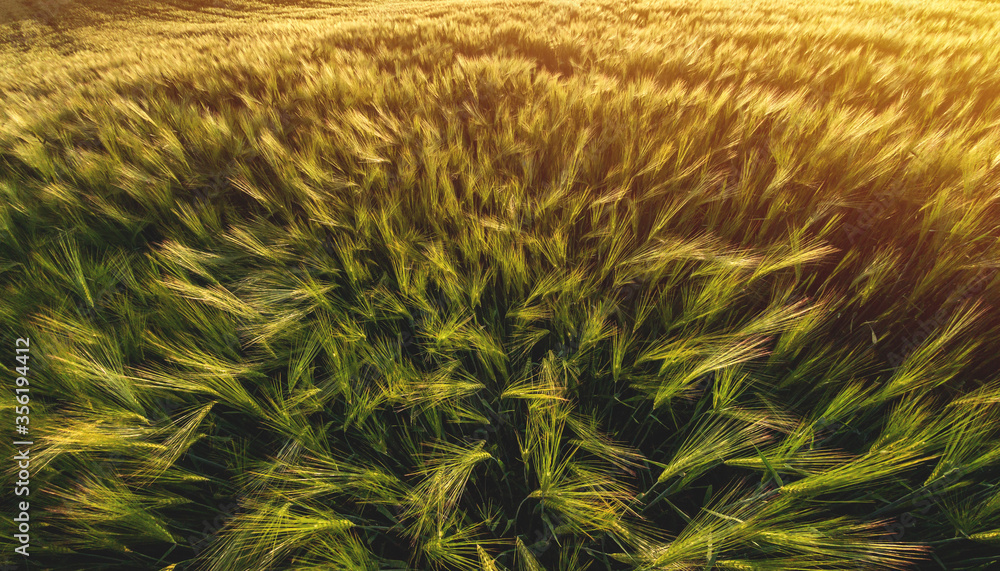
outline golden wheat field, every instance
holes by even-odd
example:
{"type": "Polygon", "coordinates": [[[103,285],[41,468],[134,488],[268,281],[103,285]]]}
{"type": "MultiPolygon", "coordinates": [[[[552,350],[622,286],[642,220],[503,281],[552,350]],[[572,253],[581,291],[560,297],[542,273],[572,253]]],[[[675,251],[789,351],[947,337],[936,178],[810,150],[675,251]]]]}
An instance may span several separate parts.
{"type": "Polygon", "coordinates": [[[1000,44],[1000,3],[987,1],[394,1],[0,0],[0,354],[3,360],[1,569],[81,571],[450,570],[987,570],[1000,564],[1000,44]]]}

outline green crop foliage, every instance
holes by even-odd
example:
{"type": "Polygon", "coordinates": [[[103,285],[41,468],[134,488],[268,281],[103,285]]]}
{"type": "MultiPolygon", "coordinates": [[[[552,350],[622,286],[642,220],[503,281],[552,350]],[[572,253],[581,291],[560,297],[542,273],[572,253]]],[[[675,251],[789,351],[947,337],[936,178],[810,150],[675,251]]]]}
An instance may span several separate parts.
{"type": "MultiPolygon", "coordinates": [[[[154,571],[372,570],[730,570],[988,569],[1000,563],[1000,322],[994,314],[1000,291],[1000,3],[973,0],[760,2],[659,0],[338,2],[46,0],[4,4],[0,26],[0,318],[5,371],[4,408],[14,402],[15,338],[31,338],[31,569],[154,571]]],[[[0,528],[5,557],[15,565],[16,497],[5,493],[0,528]]],[[[7,461],[4,482],[17,479],[17,463],[7,461]]],[[[18,449],[4,436],[0,450],[9,459],[18,449]]]]}

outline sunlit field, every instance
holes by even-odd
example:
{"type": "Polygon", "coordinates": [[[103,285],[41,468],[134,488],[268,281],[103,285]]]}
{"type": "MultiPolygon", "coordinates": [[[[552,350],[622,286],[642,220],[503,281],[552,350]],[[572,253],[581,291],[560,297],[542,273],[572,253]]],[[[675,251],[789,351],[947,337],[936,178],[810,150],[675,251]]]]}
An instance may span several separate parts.
{"type": "Polygon", "coordinates": [[[161,571],[366,570],[974,570],[1000,565],[1000,3],[984,1],[874,2],[609,1],[220,2],[130,0],[0,0],[0,347],[3,369],[1,569],[161,571]]]}

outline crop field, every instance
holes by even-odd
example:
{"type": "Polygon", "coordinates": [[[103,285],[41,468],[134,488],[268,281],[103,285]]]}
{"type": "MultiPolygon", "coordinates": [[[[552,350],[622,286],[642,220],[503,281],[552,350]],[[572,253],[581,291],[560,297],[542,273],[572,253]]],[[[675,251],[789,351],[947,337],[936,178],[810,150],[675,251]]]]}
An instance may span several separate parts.
{"type": "Polygon", "coordinates": [[[66,571],[467,570],[967,570],[1000,568],[1000,24],[1000,3],[985,1],[690,0],[610,1],[0,0],[0,455],[0,569],[66,571]]]}

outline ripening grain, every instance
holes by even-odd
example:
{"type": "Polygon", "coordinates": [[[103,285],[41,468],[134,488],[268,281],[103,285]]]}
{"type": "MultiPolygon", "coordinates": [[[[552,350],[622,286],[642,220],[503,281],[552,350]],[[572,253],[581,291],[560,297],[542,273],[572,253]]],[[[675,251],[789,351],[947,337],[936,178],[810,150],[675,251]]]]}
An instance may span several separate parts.
{"type": "MultiPolygon", "coordinates": [[[[351,570],[986,569],[995,564],[1000,520],[1000,322],[994,316],[1000,284],[1000,4],[979,1],[783,2],[442,1],[408,2],[5,2],[0,11],[0,318],[8,337],[32,338],[32,563],[59,570],[351,570]]],[[[3,537],[16,533],[5,515],[3,537]]]]}

